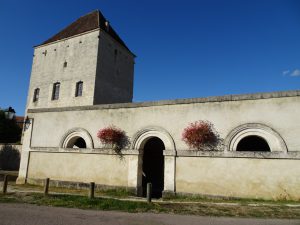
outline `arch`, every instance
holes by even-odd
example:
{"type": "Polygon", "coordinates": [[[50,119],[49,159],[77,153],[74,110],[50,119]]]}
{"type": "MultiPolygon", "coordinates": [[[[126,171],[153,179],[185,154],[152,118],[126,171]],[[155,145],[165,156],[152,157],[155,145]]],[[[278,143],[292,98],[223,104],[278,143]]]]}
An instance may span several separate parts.
{"type": "Polygon", "coordinates": [[[77,140],[81,138],[83,139],[86,145],[86,148],[90,148],[90,149],[94,148],[94,146],[92,138],[88,131],[82,128],[74,128],[66,132],[66,133],[62,138],[60,143],[60,147],[63,148],[69,148],[69,147],[74,145],[77,140]]]}
{"type": "Polygon", "coordinates": [[[169,151],[173,152],[173,155],[176,155],[176,152],[175,143],[173,139],[169,133],[164,129],[160,127],[147,127],[136,133],[133,137],[131,148],[137,150],[143,150],[144,148],[145,143],[151,138],[154,137],[161,139],[164,144],[165,148],[165,150],[169,150],[169,151]]]}
{"type": "Polygon", "coordinates": [[[233,129],[226,138],[225,141],[225,150],[230,151],[236,151],[238,145],[243,138],[250,136],[257,136],[265,140],[269,146],[271,152],[278,151],[282,151],[287,152],[287,147],[282,137],[273,129],[263,124],[255,123],[247,123],[249,124],[244,124],[233,129]]]}

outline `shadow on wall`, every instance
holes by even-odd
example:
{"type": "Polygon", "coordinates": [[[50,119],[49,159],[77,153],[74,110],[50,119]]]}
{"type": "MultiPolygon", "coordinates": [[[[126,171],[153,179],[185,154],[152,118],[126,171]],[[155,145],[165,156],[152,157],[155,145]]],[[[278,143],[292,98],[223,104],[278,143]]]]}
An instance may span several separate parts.
{"type": "Polygon", "coordinates": [[[0,170],[12,171],[16,171],[19,170],[20,162],[20,153],[18,149],[10,145],[4,145],[0,150],[0,170]]]}

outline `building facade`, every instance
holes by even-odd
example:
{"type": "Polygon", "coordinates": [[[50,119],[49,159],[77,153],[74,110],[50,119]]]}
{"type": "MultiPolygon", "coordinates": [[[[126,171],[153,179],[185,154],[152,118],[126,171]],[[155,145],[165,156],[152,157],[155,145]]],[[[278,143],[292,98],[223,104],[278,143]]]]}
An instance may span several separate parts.
{"type": "Polygon", "coordinates": [[[300,163],[300,120],[299,116],[300,104],[300,91],[294,91],[188,99],[152,102],[132,103],[133,85],[134,55],[116,33],[104,17],[98,10],[80,18],[62,31],[41,45],[35,47],[31,78],[27,103],[27,115],[32,123],[23,133],[23,147],[18,182],[39,183],[46,178],[50,178],[55,185],[82,185],[94,181],[99,188],[112,188],[121,187],[130,189],[143,196],[147,182],[152,182],[156,197],[165,194],[193,194],[217,196],[274,199],[300,199],[300,163]],[[212,122],[222,139],[222,148],[217,151],[197,151],[189,149],[182,139],[182,132],[190,123],[199,120],[206,120],[212,122]],[[130,140],[130,145],[122,151],[122,159],[110,148],[100,142],[96,135],[99,129],[113,125],[125,131],[130,140]]]}

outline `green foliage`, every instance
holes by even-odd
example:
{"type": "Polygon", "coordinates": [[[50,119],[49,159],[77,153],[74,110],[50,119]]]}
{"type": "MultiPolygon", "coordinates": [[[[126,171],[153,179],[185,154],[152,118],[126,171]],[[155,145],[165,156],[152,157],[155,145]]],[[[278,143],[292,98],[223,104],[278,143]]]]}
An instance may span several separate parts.
{"type": "Polygon", "coordinates": [[[19,170],[20,160],[20,154],[18,150],[10,145],[6,145],[2,147],[0,151],[0,169],[3,170],[19,170]]]}
{"type": "Polygon", "coordinates": [[[5,113],[1,110],[0,111],[0,143],[15,143],[20,142],[21,138],[22,129],[17,124],[15,119],[10,120],[5,117],[5,113]]]}

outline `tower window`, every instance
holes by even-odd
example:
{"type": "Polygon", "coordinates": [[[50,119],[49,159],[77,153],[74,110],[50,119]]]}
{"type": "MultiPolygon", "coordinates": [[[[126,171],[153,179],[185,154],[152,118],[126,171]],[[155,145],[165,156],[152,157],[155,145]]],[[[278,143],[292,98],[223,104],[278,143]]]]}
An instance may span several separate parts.
{"type": "Polygon", "coordinates": [[[64,68],[68,67],[67,66],[67,62],[65,61],[63,65],[64,68]]]}
{"type": "Polygon", "coordinates": [[[80,81],[76,83],[75,97],[82,96],[83,87],[83,83],[84,82],[80,81]]]}
{"type": "Polygon", "coordinates": [[[117,60],[118,54],[118,50],[116,48],[114,51],[114,62],[118,61],[117,60]]]}
{"type": "Polygon", "coordinates": [[[40,90],[41,89],[37,88],[34,90],[33,102],[37,102],[39,98],[39,94],[40,90]]]}
{"type": "Polygon", "coordinates": [[[58,100],[59,98],[60,84],[59,82],[55,83],[53,85],[52,100],[58,100]]]}

